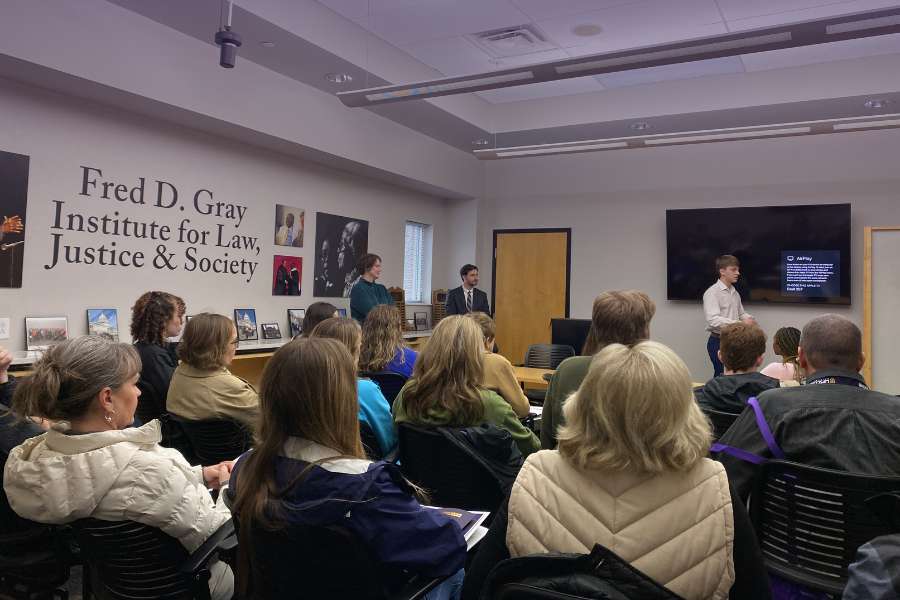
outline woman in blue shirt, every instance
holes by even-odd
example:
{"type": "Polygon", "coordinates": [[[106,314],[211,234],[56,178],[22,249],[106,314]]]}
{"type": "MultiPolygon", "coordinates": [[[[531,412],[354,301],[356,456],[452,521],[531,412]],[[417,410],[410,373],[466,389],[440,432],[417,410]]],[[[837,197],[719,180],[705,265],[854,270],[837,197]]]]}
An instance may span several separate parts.
{"type": "Polygon", "coordinates": [[[369,313],[363,325],[362,334],[362,346],[360,356],[360,371],[387,371],[400,374],[408,378],[412,375],[413,368],[417,357],[417,353],[404,345],[402,334],[402,320],[397,308],[391,305],[380,305],[374,307],[369,313]]]}
{"type": "MultiPolygon", "coordinates": [[[[242,588],[253,585],[253,573],[263,568],[254,557],[253,530],[271,530],[318,526],[340,526],[356,537],[385,571],[400,571],[432,577],[451,576],[447,581],[429,593],[428,597],[456,598],[466,557],[466,544],[460,527],[448,517],[421,506],[393,463],[366,461],[357,426],[357,414],[355,361],[344,345],[336,340],[314,337],[294,340],[279,349],[268,362],[261,383],[261,416],[258,446],[240,457],[231,475],[229,495],[233,498],[233,513],[239,525],[239,581],[242,588]]],[[[252,597],[253,590],[241,589],[243,597],[252,597]]]]}
{"type": "MultiPolygon", "coordinates": [[[[357,379],[358,402],[359,406],[358,419],[368,424],[373,431],[381,449],[381,456],[385,456],[393,451],[397,445],[397,439],[393,424],[393,420],[389,404],[377,384],[367,379],[357,379]]],[[[352,319],[345,317],[341,318],[330,318],[323,321],[312,330],[311,337],[328,338],[336,339],[344,344],[353,357],[355,367],[358,362],[361,340],[360,326],[352,319]]]]}

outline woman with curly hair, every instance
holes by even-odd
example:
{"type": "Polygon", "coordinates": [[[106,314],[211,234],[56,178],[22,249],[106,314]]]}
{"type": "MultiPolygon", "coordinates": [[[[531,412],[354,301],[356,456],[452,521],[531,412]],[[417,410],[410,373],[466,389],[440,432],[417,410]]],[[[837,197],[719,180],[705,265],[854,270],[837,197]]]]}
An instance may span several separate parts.
{"type": "Polygon", "coordinates": [[[782,327],[776,331],[773,340],[773,350],[775,354],[781,357],[781,361],[771,363],[761,370],[762,374],[784,381],[791,381],[800,382],[803,376],[798,360],[798,350],[801,334],[800,330],[794,327],[782,327]]]}
{"type": "Polygon", "coordinates": [[[134,346],[140,356],[142,367],[138,384],[141,393],[136,415],[141,422],[146,423],[166,412],[166,396],[172,376],[178,364],[175,348],[176,344],[168,342],[166,338],[178,336],[181,331],[186,307],[182,299],[170,293],[159,291],[149,291],[140,296],[132,308],[131,330],[134,346]]]}
{"type": "Polygon", "coordinates": [[[415,351],[405,346],[402,337],[402,322],[399,311],[395,306],[383,304],[372,308],[363,324],[362,331],[363,338],[359,366],[361,371],[387,371],[399,374],[409,378],[412,374],[417,355],[415,351]]]}

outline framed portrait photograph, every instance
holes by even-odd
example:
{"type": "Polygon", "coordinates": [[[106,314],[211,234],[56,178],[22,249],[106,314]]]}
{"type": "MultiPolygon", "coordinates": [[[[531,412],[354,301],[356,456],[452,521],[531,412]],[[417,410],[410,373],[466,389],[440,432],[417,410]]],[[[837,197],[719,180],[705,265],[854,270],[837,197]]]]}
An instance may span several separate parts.
{"type": "Polygon", "coordinates": [[[428,312],[414,312],[414,316],[415,328],[416,331],[423,331],[428,329],[428,312]]]}
{"type": "Polygon", "coordinates": [[[258,340],[257,319],[255,309],[234,309],[234,320],[238,335],[238,341],[258,340]]]}
{"type": "Polygon", "coordinates": [[[262,336],[263,339],[271,340],[274,339],[281,339],[282,337],[279,324],[274,322],[272,323],[265,323],[261,324],[262,336]]]}
{"type": "Polygon", "coordinates": [[[359,275],[357,268],[357,261],[368,252],[369,222],[363,219],[334,215],[318,212],[316,216],[316,229],[313,295],[317,297],[348,297],[351,289],[359,275]]]}
{"type": "Polygon", "coordinates": [[[117,314],[117,309],[104,308],[106,309],[87,309],[87,313],[88,335],[98,335],[112,341],[119,341],[117,314]]]}
{"type": "Polygon", "coordinates": [[[302,325],[305,315],[305,309],[287,309],[290,334],[292,338],[302,334],[302,325]]]}
{"type": "Polygon", "coordinates": [[[272,283],[272,294],[277,295],[284,296],[288,295],[297,296],[301,294],[301,283],[303,263],[302,257],[289,256],[285,255],[275,255],[273,259],[273,265],[272,272],[273,276],[272,283]]]}
{"type": "Polygon", "coordinates": [[[51,346],[62,342],[68,339],[67,317],[25,317],[26,341],[26,348],[29,351],[40,350],[45,350],[51,346]]]}
{"type": "Polygon", "coordinates": [[[305,210],[280,204],[276,204],[275,211],[275,223],[274,244],[281,246],[285,246],[299,248],[303,247],[304,226],[305,218],[305,210]]]}

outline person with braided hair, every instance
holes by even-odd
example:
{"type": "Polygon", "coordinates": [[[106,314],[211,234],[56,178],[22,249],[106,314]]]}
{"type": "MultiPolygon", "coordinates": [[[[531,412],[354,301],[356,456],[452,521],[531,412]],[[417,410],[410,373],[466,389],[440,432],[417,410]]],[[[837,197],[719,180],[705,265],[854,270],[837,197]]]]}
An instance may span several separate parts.
{"type": "Polygon", "coordinates": [[[772,362],[761,371],[762,374],[784,381],[801,381],[802,375],[798,360],[799,346],[801,331],[794,327],[782,327],[776,331],[773,340],[773,352],[783,359],[779,362],[772,362]]]}
{"type": "MultiPolygon", "coordinates": [[[[160,417],[166,410],[166,398],[172,376],[178,364],[176,344],[168,342],[166,338],[178,336],[181,332],[186,306],[182,299],[168,292],[156,291],[149,291],[139,297],[132,308],[131,330],[134,346],[141,359],[142,367],[138,384],[141,394],[137,410],[137,416],[140,421],[145,423],[160,417]]],[[[166,440],[168,436],[165,431],[163,436],[166,440]]]]}

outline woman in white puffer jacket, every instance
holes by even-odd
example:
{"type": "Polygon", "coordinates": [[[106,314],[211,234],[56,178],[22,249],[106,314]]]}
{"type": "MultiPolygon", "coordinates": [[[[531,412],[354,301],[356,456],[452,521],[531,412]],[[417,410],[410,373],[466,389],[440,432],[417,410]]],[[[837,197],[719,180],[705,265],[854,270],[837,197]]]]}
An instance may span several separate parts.
{"type": "MultiPolygon", "coordinates": [[[[85,336],[51,347],[35,365],[33,376],[21,381],[13,399],[13,409],[17,414],[42,417],[57,423],[48,433],[29,439],[11,451],[4,470],[4,486],[12,509],[23,518],[47,524],[62,524],[89,517],[110,521],[131,520],[152,526],[179,540],[189,552],[195,550],[231,516],[223,503],[215,504],[206,488],[226,485],[230,472],[230,462],[208,467],[192,467],[177,450],[160,447],[160,423],[155,420],[139,428],[131,427],[140,391],[136,386],[141,368],[140,358],[131,345],[109,341],[98,336],[85,336]]],[[[226,564],[214,563],[210,583],[213,598],[231,598],[234,579],[226,564]]]]}

